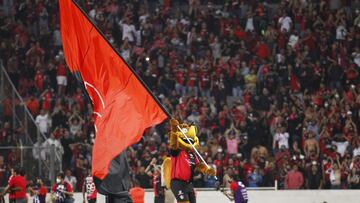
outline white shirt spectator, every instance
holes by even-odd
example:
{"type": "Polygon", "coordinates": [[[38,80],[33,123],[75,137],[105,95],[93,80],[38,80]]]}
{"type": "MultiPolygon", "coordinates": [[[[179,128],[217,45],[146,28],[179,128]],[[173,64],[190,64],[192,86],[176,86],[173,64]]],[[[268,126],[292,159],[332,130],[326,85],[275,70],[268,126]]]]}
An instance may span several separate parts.
{"type": "Polygon", "coordinates": [[[48,24],[49,26],[48,19],[48,13],[46,9],[44,7],[42,11],[39,15],[40,15],[39,22],[39,26],[38,24],[40,31],[40,35],[44,35],[49,34],[49,28],[48,24]]]}
{"type": "Polygon", "coordinates": [[[289,149],[289,144],[288,140],[289,138],[289,134],[286,132],[282,133],[277,133],[275,134],[275,138],[274,138],[278,143],[279,149],[282,145],[283,146],[287,149],[289,149]]]}
{"type": "Polygon", "coordinates": [[[131,49],[124,49],[122,50],[121,50],[120,54],[122,57],[126,62],[129,62],[130,58],[130,53],[131,55],[130,50],[131,49]]]}
{"type": "Polygon", "coordinates": [[[53,145],[55,146],[55,158],[56,162],[60,163],[62,160],[62,156],[64,153],[64,151],[60,141],[58,139],[54,139],[52,136],[46,140],[43,144],[43,147],[47,147],[47,149],[44,149],[44,153],[45,152],[47,157],[49,157],[51,155],[51,151],[50,147],[53,145]]]}
{"type": "Polygon", "coordinates": [[[43,144],[42,141],[38,141],[34,144],[34,148],[32,150],[33,157],[37,160],[41,158],[41,160],[46,160],[45,152],[43,148],[39,148],[42,147],[43,144]]]}
{"type": "Polygon", "coordinates": [[[56,46],[60,46],[62,45],[61,34],[59,29],[55,29],[57,30],[54,30],[53,35],[54,45],[56,46]]]}
{"type": "Polygon", "coordinates": [[[353,157],[358,156],[360,156],[360,146],[358,147],[353,149],[353,157]]]}
{"type": "Polygon", "coordinates": [[[217,59],[221,57],[221,44],[219,43],[217,38],[216,38],[213,43],[210,44],[211,49],[212,49],[213,56],[216,60],[217,59]]]}
{"type": "Polygon", "coordinates": [[[246,27],[245,26],[245,31],[250,32],[254,31],[254,27],[253,18],[251,17],[249,18],[247,18],[246,27]]]}
{"type": "Polygon", "coordinates": [[[50,121],[48,114],[43,115],[39,114],[36,118],[35,123],[36,121],[36,123],[39,127],[40,132],[45,134],[46,133],[48,132],[50,121]]]}
{"type": "Polygon", "coordinates": [[[334,146],[335,144],[337,148],[337,152],[343,157],[345,154],[345,152],[349,144],[349,142],[348,141],[342,142],[337,142],[333,141],[332,143],[334,146]]]}
{"type": "Polygon", "coordinates": [[[198,113],[194,113],[190,114],[187,118],[187,119],[189,122],[193,122],[197,124],[199,124],[200,120],[200,117],[198,113]]]}
{"type": "Polygon", "coordinates": [[[92,19],[96,19],[95,18],[97,12],[95,8],[91,10],[90,9],[89,15],[92,19]]]}
{"type": "Polygon", "coordinates": [[[290,17],[288,16],[284,17],[280,17],[278,22],[280,25],[281,31],[286,30],[284,31],[289,32],[291,27],[292,21],[290,17]]]}
{"type": "Polygon", "coordinates": [[[352,56],[354,59],[354,63],[357,64],[358,67],[360,67],[360,52],[354,52],[353,51],[352,56]]]}
{"type": "Polygon", "coordinates": [[[186,43],[187,46],[191,46],[192,45],[193,37],[196,37],[192,35],[194,35],[193,32],[189,31],[187,34],[187,38],[186,43]]]}
{"type": "Polygon", "coordinates": [[[360,12],[358,8],[356,11],[357,16],[354,20],[354,21],[353,25],[359,27],[360,27],[360,15],[358,13],[360,12]]]}
{"type": "Polygon", "coordinates": [[[185,25],[189,25],[190,23],[187,19],[183,18],[180,20],[181,25],[182,24],[185,25]]]}
{"type": "Polygon", "coordinates": [[[127,38],[129,42],[134,42],[134,37],[136,34],[136,30],[134,25],[130,24],[131,25],[124,23],[123,24],[121,20],[119,23],[119,24],[122,29],[122,40],[125,40],[127,38]]]}
{"type": "Polygon", "coordinates": [[[336,39],[339,40],[345,40],[346,36],[346,32],[347,32],[345,27],[343,25],[339,25],[336,30],[336,39]]]}
{"type": "Polygon", "coordinates": [[[65,175],[64,181],[65,181],[71,185],[73,189],[74,190],[75,190],[77,182],[77,181],[76,177],[75,177],[71,175],[70,177],[66,176],[65,175]]]}
{"type": "Polygon", "coordinates": [[[74,136],[79,130],[80,132],[82,127],[81,124],[76,124],[78,125],[72,124],[71,123],[69,128],[70,130],[70,134],[74,136]]]}
{"type": "Polygon", "coordinates": [[[293,34],[292,34],[289,39],[288,45],[290,45],[293,49],[297,43],[299,39],[299,37],[297,35],[293,34]]]}
{"type": "Polygon", "coordinates": [[[141,34],[141,30],[137,30],[135,33],[136,41],[136,46],[141,46],[142,41],[141,34]]]}
{"type": "Polygon", "coordinates": [[[141,24],[145,23],[147,18],[150,17],[146,14],[139,16],[139,20],[141,24]]]}

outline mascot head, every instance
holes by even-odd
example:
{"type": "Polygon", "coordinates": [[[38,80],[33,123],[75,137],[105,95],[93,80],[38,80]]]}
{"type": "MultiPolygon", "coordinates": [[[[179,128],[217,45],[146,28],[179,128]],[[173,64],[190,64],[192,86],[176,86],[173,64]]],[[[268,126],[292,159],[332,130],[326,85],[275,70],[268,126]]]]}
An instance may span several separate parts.
{"type": "Polygon", "coordinates": [[[195,146],[197,149],[199,146],[199,140],[197,136],[197,129],[195,125],[190,125],[183,123],[184,124],[179,124],[178,120],[172,119],[171,122],[171,132],[173,139],[171,139],[171,142],[175,142],[177,143],[176,145],[179,149],[183,149],[189,151],[193,151],[193,146],[192,148],[191,144],[195,146]],[[184,132],[186,136],[183,135],[184,132]],[[178,125],[180,129],[177,127],[178,125]]]}

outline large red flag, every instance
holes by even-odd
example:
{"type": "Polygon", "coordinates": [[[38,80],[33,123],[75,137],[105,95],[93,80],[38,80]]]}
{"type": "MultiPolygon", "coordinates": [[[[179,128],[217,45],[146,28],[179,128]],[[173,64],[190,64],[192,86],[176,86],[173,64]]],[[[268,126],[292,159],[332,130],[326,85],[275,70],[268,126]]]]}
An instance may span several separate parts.
{"type": "Polygon", "coordinates": [[[78,71],[81,75],[88,94],[91,99],[93,104],[96,135],[93,151],[92,170],[92,174],[101,180],[105,178],[108,173],[109,165],[112,159],[118,155],[129,146],[139,141],[145,129],[149,127],[160,123],[167,118],[168,113],[163,108],[152,94],[134,72],[123,60],[101,33],[78,7],[72,0],[59,0],[61,33],[64,53],[67,64],[72,72],[78,71]]]}

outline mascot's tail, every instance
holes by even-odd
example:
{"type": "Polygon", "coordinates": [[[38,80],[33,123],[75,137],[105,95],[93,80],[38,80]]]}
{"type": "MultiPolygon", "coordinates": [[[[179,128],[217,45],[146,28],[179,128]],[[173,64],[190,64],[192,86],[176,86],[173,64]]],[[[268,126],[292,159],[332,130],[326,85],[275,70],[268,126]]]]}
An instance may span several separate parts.
{"type": "Polygon", "coordinates": [[[171,159],[170,157],[166,157],[163,162],[162,166],[163,170],[163,176],[165,181],[165,185],[167,189],[170,189],[171,173],[171,159]]]}

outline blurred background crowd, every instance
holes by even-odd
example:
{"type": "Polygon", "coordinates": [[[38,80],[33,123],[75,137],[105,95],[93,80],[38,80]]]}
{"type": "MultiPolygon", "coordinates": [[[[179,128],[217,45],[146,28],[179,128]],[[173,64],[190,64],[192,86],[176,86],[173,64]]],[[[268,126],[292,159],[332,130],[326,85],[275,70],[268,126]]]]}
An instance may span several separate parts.
{"type": "MultiPolygon", "coordinates": [[[[273,187],[276,179],[280,189],[351,189],[360,188],[360,82],[359,78],[360,58],[360,2],[355,0],[126,0],[76,0],[119,52],[124,60],[131,65],[174,117],[186,122],[194,122],[200,128],[201,153],[208,163],[216,167],[218,176],[226,185],[231,175],[237,174],[248,187],[273,187]]],[[[87,169],[91,167],[91,151],[95,136],[93,125],[91,102],[86,95],[79,74],[72,75],[68,70],[62,54],[57,1],[43,0],[0,0],[0,57],[6,70],[19,93],[25,101],[45,139],[39,135],[35,146],[55,146],[63,170],[73,175],[75,189],[80,190],[87,169]]],[[[161,165],[162,158],[168,155],[167,124],[148,129],[140,142],[131,147],[127,152],[133,178],[138,180],[143,188],[151,188],[153,180],[145,170],[155,156],[161,165]]],[[[18,146],[23,134],[21,130],[11,126],[12,112],[10,108],[13,101],[5,97],[0,104],[0,146],[18,146]]],[[[15,151],[0,154],[0,178],[2,183],[6,184],[9,169],[17,164],[19,157],[15,151]]],[[[194,187],[215,187],[215,178],[194,173],[194,187]]],[[[36,159],[47,159],[49,152],[45,150],[33,151],[36,159]]]]}

